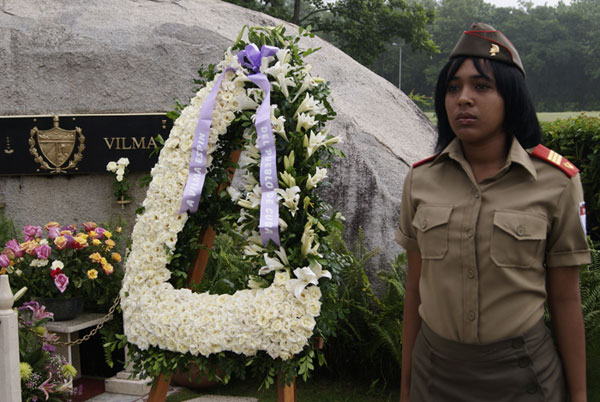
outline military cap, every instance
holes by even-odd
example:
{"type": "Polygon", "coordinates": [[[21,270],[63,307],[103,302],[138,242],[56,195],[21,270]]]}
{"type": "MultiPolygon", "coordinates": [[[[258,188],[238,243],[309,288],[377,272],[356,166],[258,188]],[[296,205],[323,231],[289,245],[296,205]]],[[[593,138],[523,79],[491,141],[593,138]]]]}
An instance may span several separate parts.
{"type": "Polygon", "coordinates": [[[450,57],[463,56],[468,56],[484,58],[501,61],[515,66],[525,75],[525,72],[519,55],[516,49],[509,39],[502,33],[491,26],[483,23],[473,23],[469,30],[463,32],[450,56],[450,57]]]}

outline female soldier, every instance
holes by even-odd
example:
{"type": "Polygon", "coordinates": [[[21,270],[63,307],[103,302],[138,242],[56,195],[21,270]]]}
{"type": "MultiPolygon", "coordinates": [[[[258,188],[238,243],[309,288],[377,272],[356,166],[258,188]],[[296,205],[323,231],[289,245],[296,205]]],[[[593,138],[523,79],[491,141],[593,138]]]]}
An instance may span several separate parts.
{"type": "Polygon", "coordinates": [[[525,83],[523,66],[515,48],[505,36],[491,26],[478,23],[463,33],[438,79],[435,102],[438,125],[438,154],[414,165],[405,179],[397,240],[408,252],[408,273],[404,315],[401,401],[419,402],[566,401],[567,390],[572,401],[586,401],[585,366],[585,343],[579,291],[578,266],[591,262],[586,240],[583,194],[577,169],[564,158],[540,144],[540,127],[525,83]],[[558,353],[543,322],[544,304],[547,300],[556,336],[558,353]]]}

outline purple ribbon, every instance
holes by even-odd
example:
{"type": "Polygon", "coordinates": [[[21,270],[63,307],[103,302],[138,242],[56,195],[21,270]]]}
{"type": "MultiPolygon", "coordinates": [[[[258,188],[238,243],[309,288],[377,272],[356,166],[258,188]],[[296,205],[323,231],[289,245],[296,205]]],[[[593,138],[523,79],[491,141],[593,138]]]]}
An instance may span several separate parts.
{"type": "MultiPolygon", "coordinates": [[[[260,70],[262,58],[272,56],[280,49],[272,46],[263,45],[260,51],[254,43],[246,46],[244,50],[238,53],[238,60],[240,64],[252,71],[248,78],[264,91],[263,101],[257,110],[255,124],[261,156],[260,170],[261,200],[259,229],[263,246],[270,240],[280,245],[278,226],[279,212],[276,190],[278,186],[276,163],[276,150],[271,126],[270,83],[267,77],[260,70]]],[[[215,83],[213,88],[202,106],[194,137],[189,173],[185,188],[181,207],[179,214],[189,210],[193,214],[197,210],[206,174],[206,165],[208,140],[216,96],[225,73],[234,69],[229,67],[221,75],[215,83]]]]}
{"type": "Polygon", "coordinates": [[[244,50],[238,54],[238,62],[254,72],[248,76],[250,80],[263,90],[264,94],[263,101],[257,110],[255,124],[258,140],[258,146],[261,154],[260,171],[261,199],[259,229],[262,242],[265,246],[271,239],[275,244],[280,245],[278,225],[279,213],[276,190],[278,186],[276,162],[276,149],[271,124],[271,115],[270,94],[271,86],[267,77],[260,70],[262,57],[268,57],[276,53],[279,49],[275,47],[263,45],[260,52],[254,43],[246,46],[244,50]]]}
{"type": "Polygon", "coordinates": [[[195,131],[188,177],[184,191],[182,203],[178,213],[180,214],[189,210],[192,214],[197,211],[206,175],[206,169],[208,141],[216,97],[220,87],[222,79],[225,73],[235,69],[228,67],[220,76],[202,105],[195,131]]]}

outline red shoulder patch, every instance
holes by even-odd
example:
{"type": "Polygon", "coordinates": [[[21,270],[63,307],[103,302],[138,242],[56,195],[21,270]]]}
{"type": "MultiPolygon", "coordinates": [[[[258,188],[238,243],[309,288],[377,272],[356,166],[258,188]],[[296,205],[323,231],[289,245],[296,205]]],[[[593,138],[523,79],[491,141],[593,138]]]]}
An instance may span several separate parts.
{"type": "Polygon", "coordinates": [[[412,167],[415,168],[435,158],[439,154],[434,154],[436,155],[433,155],[424,159],[413,164],[412,167]]]}
{"type": "Polygon", "coordinates": [[[531,154],[536,157],[545,161],[555,166],[561,170],[570,178],[576,175],[580,170],[565,158],[554,151],[540,144],[534,148],[531,154]]]}

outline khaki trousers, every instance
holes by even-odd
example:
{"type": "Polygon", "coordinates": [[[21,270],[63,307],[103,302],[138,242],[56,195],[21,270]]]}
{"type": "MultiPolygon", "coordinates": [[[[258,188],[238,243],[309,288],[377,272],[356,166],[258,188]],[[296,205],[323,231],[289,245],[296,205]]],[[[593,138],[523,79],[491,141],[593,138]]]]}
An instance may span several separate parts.
{"type": "Polygon", "coordinates": [[[566,390],[562,365],[547,327],[541,321],[521,336],[485,345],[475,345],[459,343],[439,337],[423,322],[413,349],[410,402],[566,402],[566,390]]]}

